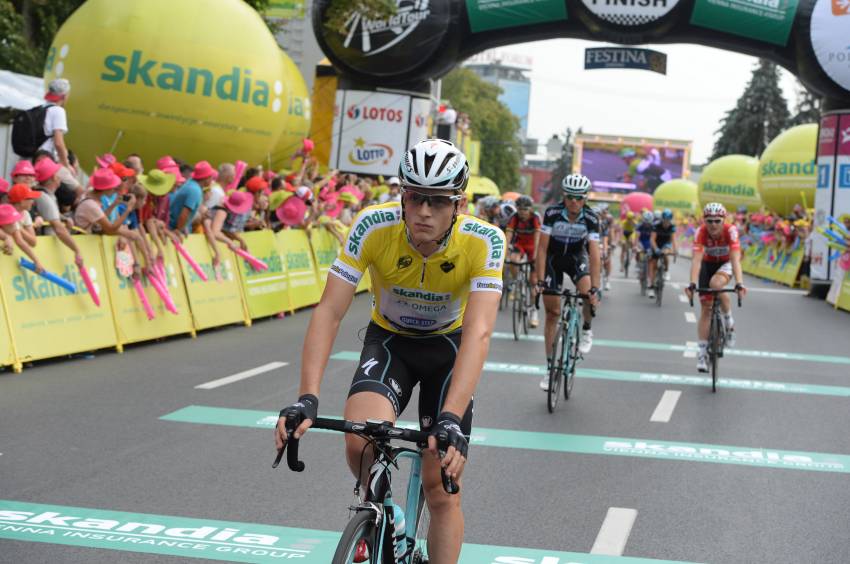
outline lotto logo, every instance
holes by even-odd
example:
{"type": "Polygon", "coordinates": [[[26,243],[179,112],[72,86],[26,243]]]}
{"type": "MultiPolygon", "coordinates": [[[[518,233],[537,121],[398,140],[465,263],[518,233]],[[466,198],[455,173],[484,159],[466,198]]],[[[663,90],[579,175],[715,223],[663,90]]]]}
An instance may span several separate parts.
{"type": "Polygon", "coordinates": [[[850,15],[850,0],[832,0],[832,14],[836,16],[841,16],[850,15]]]}

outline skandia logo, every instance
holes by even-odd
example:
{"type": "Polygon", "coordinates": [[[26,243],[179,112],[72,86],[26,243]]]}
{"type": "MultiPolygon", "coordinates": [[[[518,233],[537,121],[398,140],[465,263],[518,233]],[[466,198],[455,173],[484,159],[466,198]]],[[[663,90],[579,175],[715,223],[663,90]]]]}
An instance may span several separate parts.
{"type": "Polygon", "coordinates": [[[431,302],[446,302],[451,301],[451,293],[440,293],[400,287],[393,287],[392,290],[394,294],[405,298],[431,302]]]}
{"type": "Polygon", "coordinates": [[[297,252],[289,252],[286,256],[288,270],[295,270],[312,269],[312,265],[308,253],[304,250],[297,252]]]}
{"type": "MultiPolygon", "coordinates": [[[[100,76],[101,80],[114,83],[123,82],[130,85],[141,85],[151,88],[207,97],[215,97],[223,101],[247,104],[259,107],[270,107],[273,112],[279,112],[282,104],[279,97],[283,91],[283,84],[276,80],[272,86],[267,81],[253,77],[251,69],[233,66],[229,72],[219,75],[209,69],[201,67],[185,66],[172,62],[162,62],[147,58],[141,50],[133,50],[129,58],[121,54],[108,54],[103,61],[104,71],[100,76]]],[[[303,103],[294,104],[290,101],[289,110],[294,111],[300,106],[303,114],[303,103]]]]}
{"type": "Polygon", "coordinates": [[[351,164],[362,166],[380,163],[385,165],[390,163],[394,152],[392,148],[388,145],[380,143],[368,143],[362,138],[356,138],[355,145],[349,152],[348,159],[351,164]]]}
{"type": "Polygon", "coordinates": [[[359,258],[360,248],[364,237],[372,229],[377,226],[385,223],[396,222],[398,218],[396,214],[392,211],[386,211],[383,209],[379,209],[370,213],[362,215],[351,229],[348,236],[347,247],[349,253],[359,258]]]}
{"type": "Polygon", "coordinates": [[[471,221],[464,224],[462,230],[464,232],[475,234],[481,238],[489,241],[490,259],[497,260],[501,258],[504,247],[504,238],[500,230],[477,222],[471,221]]]}
{"type": "Polygon", "coordinates": [[[734,185],[728,184],[715,183],[708,181],[703,186],[703,190],[706,192],[744,197],[755,197],[756,191],[754,187],[745,185],[740,183],[734,185]]]}
{"type": "Polygon", "coordinates": [[[350,106],[346,113],[349,119],[355,120],[362,117],[363,120],[382,121],[395,122],[399,123],[403,121],[404,117],[404,111],[400,109],[394,109],[382,107],[364,105],[360,106],[355,104],[350,106]]]}
{"type": "MultiPolygon", "coordinates": [[[[22,271],[21,274],[12,278],[12,286],[15,291],[14,300],[18,302],[33,300],[40,300],[64,297],[74,295],[60,286],[30,272],[22,271]]],[[[70,282],[76,287],[77,293],[88,293],[85,284],[75,268],[68,266],[59,276],[70,282]]]]}
{"type": "Polygon", "coordinates": [[[808,162],[778,162],[771,160],[762,164],[761,173],[764,176],[803,175],[815,175],[816,165],[814,158],[808,162]]]}

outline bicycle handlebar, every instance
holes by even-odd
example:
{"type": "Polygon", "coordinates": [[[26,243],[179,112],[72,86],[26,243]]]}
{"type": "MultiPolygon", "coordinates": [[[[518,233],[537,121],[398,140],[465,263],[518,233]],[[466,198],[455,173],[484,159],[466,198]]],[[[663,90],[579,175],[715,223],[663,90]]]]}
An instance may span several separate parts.
{"type": "MultiPolygon", "coordinates": [[[[429,433],[412,429],[401,428],[384,421],[369,420],[363,422],[317,417],[310,428],[336,431],[360,435],[370,439],[398,440],[411,442],[422,448],[427,448],[429,433]]],[[[279,450],[272,467],[277,468],[285,452],[287,456],[287,464],[291,471],[302,472],[307,465],[298,458],[299,439],[295,439],[292,435],[295,428],[295,415],[287,418],[287,433],[288,439],[283,448],[279,450]]],[[[444,489],[448,494],[455,494],[459,493],[459,487],[452,478],[446,475],[445,469],[441,467],[441,477],[444,489]]],[[[444,450],[440,447],[440,455],[444,454],[444,450]]]]}
{"type": "Polygon", "coordinates": [[[700,288],[698,287],[694,289],[689,298],[690,306],[693,307],[693,297],[694,293],[716,294],[725,293],[738,293],[737,297],[738,307],[742,307],[742,298],[740,292],[735,288],[730,289],[728,288],[719,289],[709,288],[700,288]]]}

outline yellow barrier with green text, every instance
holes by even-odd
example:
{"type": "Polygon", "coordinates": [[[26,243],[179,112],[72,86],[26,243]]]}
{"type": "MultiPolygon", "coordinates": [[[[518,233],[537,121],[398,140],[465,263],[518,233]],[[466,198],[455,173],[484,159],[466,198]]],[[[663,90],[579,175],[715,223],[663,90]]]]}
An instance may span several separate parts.
{"type": "Polygon", "coordinates": [[[243,297],[236,255],[222,244],[218,245],[221,258],[217,276],[212,263],[213,256],[205,236],[198,234],[192,234],[184,241],[183,246],[200,267],[207,277],[207,281],[203,281],[187,261],[180,256],[180,260],[194,326],[196,330],[236,323],[250,323],[243,297]]]}
{"type": "Polygon", "coordinates": [[[167,311],[160,297],[144,275],[141,279],[142,288],[156,316],[149,321],[131,278],[125,278],[120,275],[115,267],[116,251],[116,238],[103,236],[102,240],[104,261],[108,265],[106,278],[108,283],[119,344],[134,343],[182,333],[194,333],[189,305],[175,248],[170,244],[165,245],[165,254],[164,258],[167,281],[167,288],[178,312],[176,315],[167,311]]]}
{"type": "Polygon", "coordinates": [[[317,304],[321,296],[316,274],[316,269],[307,233],[300,229],[287,229],[279,232],[275,236],[279,251],[284,259],[288,276],[291,308],[296,309],[317,304]]]}
{"type": "Polygon", "coordinates": [[[793,287],[795,285],[804,255],[803,249],[799,248],[790,253],[775,247],[767,247],[755,245],[747,249],[742,260],[742,268],[746,273],[793,287]]]}
{"type": "Polygon", "coordinates": [[[326,228],[318,227],[310,230],[309,235],[314,257],[319,288],[319,293],[323,292],[326,283],[329,270],[336,258],[340,250],[340,246],[338,241],[326,228]]]}
{"type": "MultiPolygon", "coordinates": [[[[99,246],[99,237],[81,236],[73,238],[80,249],[85,265],[101,299],[101,307],[95,306],[75,265],[72,252],[55,237],[39,237],[35,251],[45,269],[71,282],[78,289],[74,294],[28,270],[19,267],[20,254],[17,250],[13,256],[0,256],[0,280],[2,284],[5,309],[8,313],[15,358],[12,363],[19,369],[21,362],[60,356],[115,346],[117,342],[109,301],[104,282],[106,276],[99,246]]],[[[3,350],[3,358],[8,354],[3,350]]]]}
{"type": "Polygon", "coordinates": [[[850,312],[850,271],[848,271],[843,279],[838,299],[836,303],[837,307],[850,312]]]}
{"type": "Polygon", "coordinates": [[[268,265],[269,269],[265,271],[256,271],[245,261],[240,258],[237,262],[249,314],[252,319],[269,316],[293,309],[291,305],[286,264],[278,250],[275,235],[270,231],[244,232],[243,237],[248,246],[248,252],[268,265]]]}
{"type": "Polygon", "coordinates": [[[15,364],[15,358],[11,341],[11,336],[7,322],[8,318],[8,314],[5,310],[5,304],[0,295],[0,304],[4,309],[2,317],[0,317],[0,340],[3,340],[0,343],[0,366],[9,366],[15,364]]]}

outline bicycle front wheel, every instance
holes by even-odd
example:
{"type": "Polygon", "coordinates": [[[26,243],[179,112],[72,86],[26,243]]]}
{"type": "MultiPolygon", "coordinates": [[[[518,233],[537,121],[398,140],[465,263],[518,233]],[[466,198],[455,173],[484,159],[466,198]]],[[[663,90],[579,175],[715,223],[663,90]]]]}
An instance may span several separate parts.
{"type": "Polygon", "coordinates": [[[562,381],[565,367],[564,362],[567,355],[566,344],[563,321],[558,326],[553,344],[552,357],[552,364],[549,370],[549,386],[547,394],[547,408],[550,413],[554,412],[559,402],[561,381],[562,381]]]}
{"type": "Polygon", "coordinates": [[[368,562],[377,564],[378,542],[378,531],[375,525],[375,514],[371,511],[363,510],[356,512],[353,518],[348,523],[343,532],[332,560],[332,564],[352,564],[356,562],[368,562]],[[364,556],[368,556],[365,560],[361,560],[364,556]]]}
{"type": "MultiPolygon", "coordinates": [[[[663,290],[664,286],[664,275],[663,266],[659,265],[657,269],[656,282],[655,281],[656,290],[656,302],[657,306],[661,307],[662,303],[663,290]]],[[[663,265],[663,261],[661,264],[663,265]]]]}
{"type": "Polygon", "coordinates": [[[522,293],[522,286],[521,282],[518,286],[513,288],[513,296],[511,300],[512,308],[512,324],[514,339],[518,341],[520,334],[522,331],[524,300],[522,293]]]}
{"type": "Polygon", "coordinates": [[[564,390],[564,397],[566,401],[572,396],[572,392],[575,376],[577,364],[580,354],[579,347],[580,335],[579,327],[580,319],[578,319],[570,325],[570,329],[568,342],[568,352],[567,356],[569,364],[566,368],[564,376],[565,381],[564,390]]]}
{"type": "Polygon", "coordinates": [[[428,564],[427,537],[430,524],[430,514],[425,499],[424,490],[420,485],[419,504],[417,512],[416,530],[413,549],[410,560],[410,564],[428,564]]]}
{"type": "Polygon", "coordinates": [[[718,377],[718,363],[720,352],[722,346],[720,333],[721,329],[720,321],[716,315],[712,315],[709,337],[709,357],[710,369],[712,380],[712,392],[716,394],[716,388],[718,377]]]}

